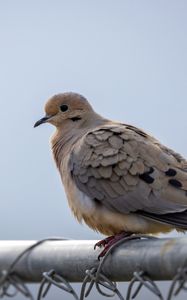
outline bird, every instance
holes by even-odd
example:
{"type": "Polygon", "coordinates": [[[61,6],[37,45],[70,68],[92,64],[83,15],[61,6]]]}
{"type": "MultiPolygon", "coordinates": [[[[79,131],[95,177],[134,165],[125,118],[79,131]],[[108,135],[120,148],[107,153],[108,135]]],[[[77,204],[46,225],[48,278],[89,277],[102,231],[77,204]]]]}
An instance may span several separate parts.
{"type": "Polygon", "coordinates": [[[187,160],[179,154],[161,143],[151,135],[139,128],[129,124],[110,120],[98,114],[84,96],[71,92],[55,94],[45,103],[45,116],[35,123],[34,128],[46,122],[57,127],[51,139],[51,147],[55,163],[60,174],[70,208],[78,221],[86,223],[90,228],[107,236],[95,245],[105,247],[101,256],[102,257],[114,243],[123,237],[134,234],[150,234],[167,233],[173,230],[185,232],[187,228],[187,160]]]}

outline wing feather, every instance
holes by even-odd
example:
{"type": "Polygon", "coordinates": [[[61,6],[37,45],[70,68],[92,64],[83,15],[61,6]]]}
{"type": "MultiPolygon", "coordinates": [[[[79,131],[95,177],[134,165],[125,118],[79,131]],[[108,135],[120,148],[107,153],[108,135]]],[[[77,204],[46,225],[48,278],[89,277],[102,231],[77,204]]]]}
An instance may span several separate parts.
{"type": "Polygon", "coordinates": [[[129,125],[121,124],[113,124],[100,127],[88,133],[80,140],[75,145],[70,157],[71,174],[78,188],[86,194],[92,199],[98,201],[109,209],[123,213],[136,212],[154,219],[157,216],[167,223],[171,221],[172,213],[176,219],[177,214],[187,210],[187,163],[185,159],[170,149],[162,145],[154,138],[137,128],[129,125]],[[160,217],[162,215],[167,217],[160,217]]]}

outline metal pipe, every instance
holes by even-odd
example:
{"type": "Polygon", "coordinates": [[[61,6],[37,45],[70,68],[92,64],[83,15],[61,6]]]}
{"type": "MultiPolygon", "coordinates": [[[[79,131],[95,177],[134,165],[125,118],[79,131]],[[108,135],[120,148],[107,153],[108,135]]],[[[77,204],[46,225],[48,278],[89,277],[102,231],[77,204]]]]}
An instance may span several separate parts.
{"type": "MultiPolygon", "coordinates": [[[[134,271],[141,269],[148,273],[153,280],[169,280],[173,278],[179,268],[187,265],[187,238],[164,238],[166,239],[146,240],[134,240],[126,242],[115,249],[107,258],[103,266],[102,271],[109,279],[116,281],[129,281],[132,277],[134,271]]],[[[96,241],[90,240],[65,240],[63,241],[47,241],[33,249],[22,257],[20,261],[16,264],[14,269],[19,276],[26,282],[40,282],[42,278],[42,273],[53,269],[59,274],[66,278],[70,282],[80,282],[84,279],[86,270],[94,267],[98,267],[99,263],[97,257],[101,250],[100,249],[94,250],[93,248],[96,241]]],[[[32,245],[35,241],[0,241],[0,272],[7,270],[18,255],[28,247],[32,245]]]]}

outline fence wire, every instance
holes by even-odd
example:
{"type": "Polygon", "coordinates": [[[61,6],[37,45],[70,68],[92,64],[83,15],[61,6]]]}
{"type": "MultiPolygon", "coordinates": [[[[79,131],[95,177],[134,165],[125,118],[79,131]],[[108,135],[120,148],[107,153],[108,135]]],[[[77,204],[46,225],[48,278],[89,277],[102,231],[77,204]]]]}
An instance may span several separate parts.
{"type": "MultiPolygon", "coordinates": [[[[72,295],[72,299],[81,300],[88,299],[90,294],[95,286],[97,293],[105,297],[116,297],[121,300],[128,300],[135,299],[138,295],[141,289],[144,288],[148,290],[156,296],[160,300],[172,300],[183,291],[187,291],[187,267],[179,268],[170,285],[166,298],[164,298],[158,286],[144,270],[135,270],[132,278],[128,285],[126,295],[123,295],[118,288],[117,283],[112,281],[103,273],[102,269],[109,254],[112,254],[113,250],[125,241],[126,242],[133,237],[126,237],[111,247],[104,257],[100,260],[97,268],[95,267],[85,271],[85,276],[81,286],[80,295],[77,295],[72,285],[62,275],[57,273],[54,269],[48,271],[42,274],[43,279],[41,281],[36,299],[39,300],[45,298],[52,286],[58,287],[61,291],[72,295]]],[[[30,246],[17,256],[8,269],[0,273],[0,298],[8,297],[11,298],[15,297],[19,293],[31,300],[35,299],[29,289],[27,284],[23,281],[15,271],[15,267],[24,256],[37,247],[47,241],[56,241],[67,240],[63,238],[47,238],[37,242],[30,246]]],[[[141,235],[132,238],[147,238],[147,236],[141,235]]],[[[151,238],[155,237],[148,237],[151,238]]]]}

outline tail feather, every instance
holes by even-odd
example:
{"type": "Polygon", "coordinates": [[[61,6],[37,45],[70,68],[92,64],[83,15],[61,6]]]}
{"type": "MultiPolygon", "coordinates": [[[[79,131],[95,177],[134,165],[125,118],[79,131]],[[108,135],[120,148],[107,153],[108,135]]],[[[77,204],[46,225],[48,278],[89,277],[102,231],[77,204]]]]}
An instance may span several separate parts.
{"type": "Polygon", "coordinates": [[[185,210],[185,211],[173,213],[161,214],[156,214],[143,211],[137,211],[137,213],[148,218],[172,225],[179,229],[187,230],[187,210],[185,210]]]}

